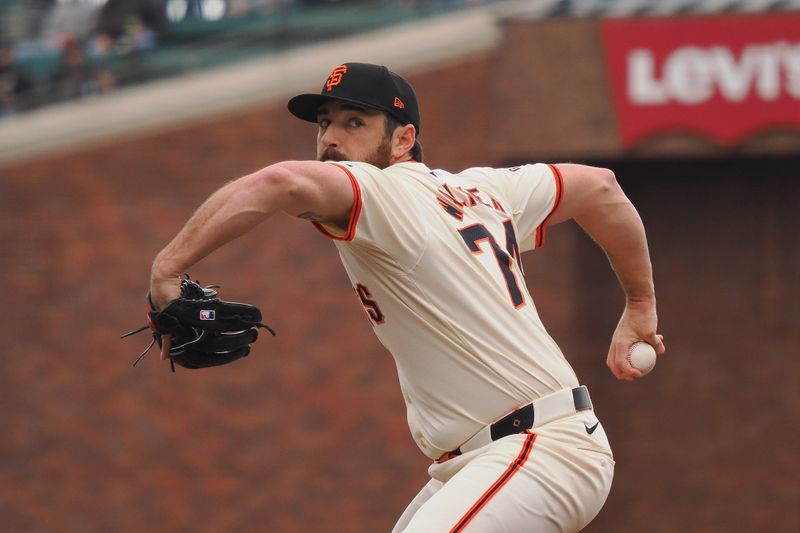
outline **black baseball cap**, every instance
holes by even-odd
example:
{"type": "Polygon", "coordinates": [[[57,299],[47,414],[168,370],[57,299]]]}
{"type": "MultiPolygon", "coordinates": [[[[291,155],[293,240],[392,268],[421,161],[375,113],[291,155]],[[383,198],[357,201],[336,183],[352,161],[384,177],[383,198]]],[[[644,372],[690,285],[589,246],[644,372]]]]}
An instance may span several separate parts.
{"type": "Polygon", "coordinates": [[[405,79],[381,65],[350,62],[333,68],[319,94],[302,94],[289,99],[288,108],[292,114],[303,120],[316,122],[319,106],[332,99],[355,103],[385,112],[404,125],[411,124],[415,127],[417,136],[420,131],[420,121],[418,104],[414,90],[405,79]]]}

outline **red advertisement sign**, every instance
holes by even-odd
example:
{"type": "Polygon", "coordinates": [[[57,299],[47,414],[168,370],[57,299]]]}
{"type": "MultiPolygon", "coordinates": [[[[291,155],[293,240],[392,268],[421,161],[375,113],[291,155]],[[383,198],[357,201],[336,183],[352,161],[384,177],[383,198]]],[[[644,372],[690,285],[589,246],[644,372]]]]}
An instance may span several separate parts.
{"type": "Polygon", "coordinates": [[[701,133],[712,137],[722,144],[733,144],[745,137],[765,128],[787,128],[800,130],[800,14],[672,19],[609,20],[603,23],[602,34],[612,87],[612,91],[623,143],[628,146],[649,135],[668,131],[701,133]]]}

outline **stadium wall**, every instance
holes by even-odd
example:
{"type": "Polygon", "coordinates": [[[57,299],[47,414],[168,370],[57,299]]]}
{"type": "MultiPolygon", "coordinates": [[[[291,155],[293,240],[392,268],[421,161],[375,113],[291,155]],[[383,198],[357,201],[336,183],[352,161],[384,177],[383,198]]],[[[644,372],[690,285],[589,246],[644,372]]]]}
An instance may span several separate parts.
{"type": "MultiPolygon", "coordinates": [[[[296,122],[278,102],[97,146],[2,166],[0,234],[5,244],[4,372],[0,376],[7,436],[0,444],[0,524],[13,531],[386,531],[425,480],[427,464],[408,434],[391,358],[374,338],[330,242],[303,223],[282,215],[206,261],[191,274],[204,282],[220,282],[225,297],[257,302],[279,337],[260,341],[249,358],[224,368],[172,374],[152,356],[130,368],[146,338],[118,339],[119,334],[140,324],[150,261],[203,199],[228,180],[277,160],[309,158],[313,153],[314,125],[296,122]]],[[[655,148],[625,151],[616,140],[604,79],[597,55],[597,25],[589,21],[508,21],[499,47],[412,77],[423,108],[423,141],[430,166],[458,169],[477,164],[501,165],[531,160],[599,162],[614,169],[648,226],[660,302],[660,316],[669,351],[652,375],[634,384],[618,383],[604,366],[607,343],[624,302],[603,254],[571,223],[549,229],[546,248],[525,260],[528,284],[543,320],[589,388],[616,452],[616,485],[605,509],[587,531],[644,532],[796,531],[798,527],[795,441],[798,437],[798,321],[797,182],[798,154],[786,140],[764,150],[747,144],[728,150],[694,138],[661,139],[655,148]]]]}

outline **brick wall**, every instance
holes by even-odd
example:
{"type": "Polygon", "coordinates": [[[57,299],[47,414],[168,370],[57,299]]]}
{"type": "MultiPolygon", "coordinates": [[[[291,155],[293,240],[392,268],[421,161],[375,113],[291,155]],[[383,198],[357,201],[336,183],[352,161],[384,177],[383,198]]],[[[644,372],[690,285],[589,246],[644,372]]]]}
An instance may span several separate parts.
{"type": "MultiPolygon", "coordinates": [[[[314,129],[275,107],[0,169],[0,235],[3,239],[5,311],[1,413],[7,433],[0,443],[0,524],[8,531],[386,531],[425,480],[427,463],[410,440],[391,358],[374,339],[331,244],[301,222],[280,216],[204,262],[192,275],[202,281],[222,283],[224,297],[257,302],[279,337],[261,339],[250,358],[224,368],[172,374],[151,355],[135,369],[130,366],[147,338],[117,339],[120,333],[140,324],[150,261],[203,199],[225,181],[276,160],[312,156],[314,129]]],[[[797,438],[798,389],[797,276],[800,264],[796,247],[798,182],[792,177],[797,158],[734,163],[612,163],[648,226],[660,295],[662,324],[671,352],[650,377],[633,384],[617,383],[604,366],[606,345],[623,301],[602,254],[573,224],[550,229],[546,248],[526,260],[527,280],[544,321],[589,386],[619,461],[612,496],[590,531],[796,531],[798,524],[797,456],[792,447],[797,438]]],[[[495,75],[497,55],[523,53],[512,48],[412,79],[422,100],[424,142],[431,165],[456,169],[475,164],[503,164],[509,158],[564,155],[554,148],[527,149],[517,130],[499,128],[498,116],[523,117],[528,100],[507,98],[528,88],[506,70],[501,87],[495,75]]]]}

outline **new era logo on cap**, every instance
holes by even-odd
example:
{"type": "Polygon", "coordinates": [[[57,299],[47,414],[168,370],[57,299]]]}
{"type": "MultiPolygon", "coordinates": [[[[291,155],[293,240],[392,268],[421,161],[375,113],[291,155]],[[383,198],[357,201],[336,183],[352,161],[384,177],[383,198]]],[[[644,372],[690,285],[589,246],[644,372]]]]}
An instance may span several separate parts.
{"type": "Polygon", "coordinates": [[[200,310],[199,319],[202,321],[211,321],[215,320],[215,310],[200,310]]]}
{"type": "Polygon", "coordinates": [[[401,109],[405,109],[405,105],[399,97],[395,97],[394,100],[394,107],[401,109]]]}

